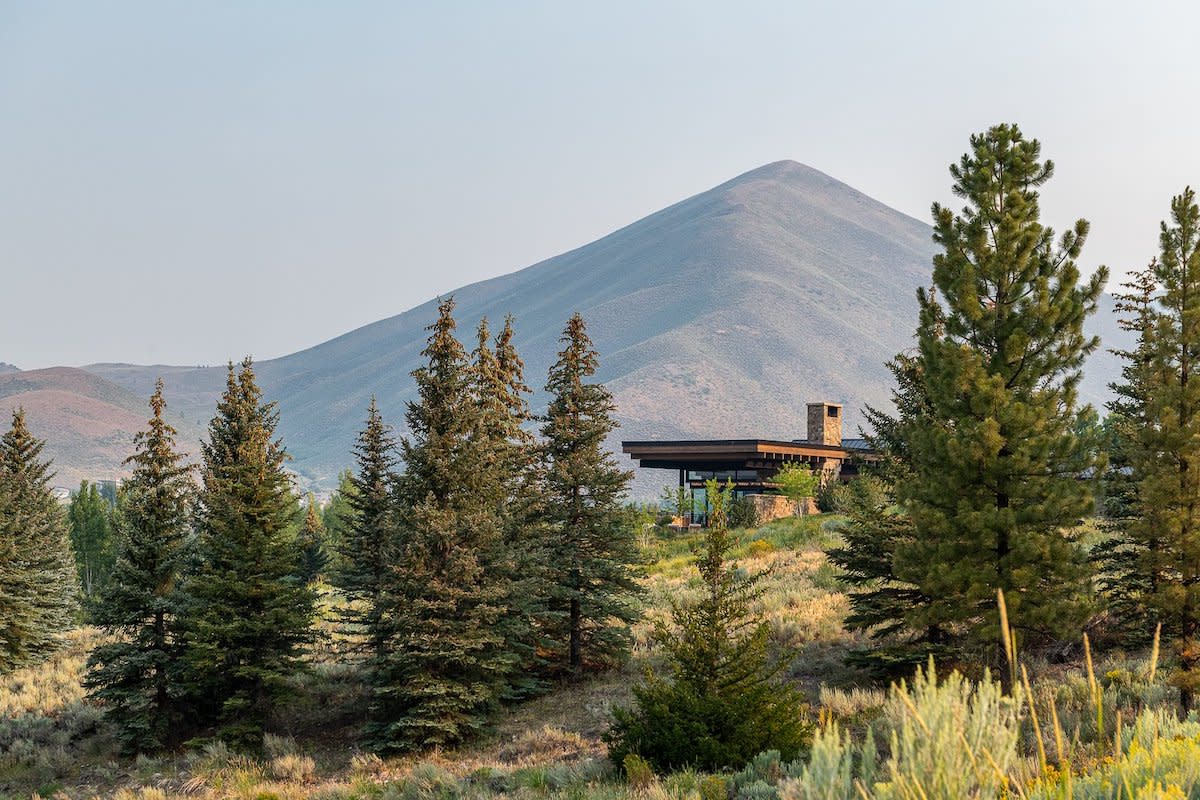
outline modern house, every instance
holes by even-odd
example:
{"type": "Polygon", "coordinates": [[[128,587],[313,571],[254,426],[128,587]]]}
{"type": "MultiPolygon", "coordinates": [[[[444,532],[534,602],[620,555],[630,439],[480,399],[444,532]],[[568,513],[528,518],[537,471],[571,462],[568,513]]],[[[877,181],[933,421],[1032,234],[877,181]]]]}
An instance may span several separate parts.
{"type": "Polygon", "coordinates": [[[639,463],[642,468],[671,470],[677,473],[678,486],[690,488],[697,508],[704,508],[703,496],[705,480],[715,479],[723,483],[731,480],[735,495],[759,499],[760,516],[774,517],[769,492],[775,488],[772,478],[783,465],[791,463],[805,464],[828,480],[844,480],[854,475],[860,462],[873,460],[874,456],[864,439],[842,439],[842,405],[822,402],[807,404],[807,438],[789,441],[760,439],[650,441],[623,441],[621,450],[639,463]]]}

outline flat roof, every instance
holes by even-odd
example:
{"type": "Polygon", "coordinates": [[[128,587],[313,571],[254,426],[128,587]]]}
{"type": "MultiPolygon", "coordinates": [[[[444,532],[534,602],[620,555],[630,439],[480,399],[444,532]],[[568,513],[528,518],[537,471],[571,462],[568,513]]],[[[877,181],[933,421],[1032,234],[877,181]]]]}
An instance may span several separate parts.
{"type": "Polygon", "coordinates": [[[787,461],[824,461],[829,459],[846,460],[854,454],[869,454],[861,440],[843,440],[842,445],[828,445],[798,440],[790,441],[767,439],[725,439],[721,440],[676,440],[622,441],[622,451],[639,462],[641,467],[681,469],[691,467],[706,467],[714,469],[726,469],[772,467],[787,461]]]}

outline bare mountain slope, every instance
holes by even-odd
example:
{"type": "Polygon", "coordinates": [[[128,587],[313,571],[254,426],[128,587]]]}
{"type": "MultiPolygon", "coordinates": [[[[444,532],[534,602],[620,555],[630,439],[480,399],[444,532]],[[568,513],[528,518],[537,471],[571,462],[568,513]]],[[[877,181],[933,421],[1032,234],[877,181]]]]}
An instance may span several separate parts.
{"type": "MultiPolygon", "coordinates": [[[[129,474],[122,462],[131,454],[134,434],[145,426],[150,410],[146,401],[122,387],[81,369],[57,367],[48,369],[0,373],[0,412],[4,414],[3,427],[7,428],[8,416],[15,407],[24,408],[29,428],[34,435],[48,441],[43,456],[53,459],[57,485],[73,487],[82,479],[114,479],[129,474]]],[[[199,429],[175,417],[172,421],[179,429],[181,448],[195,456],[198,452],[199,429]]]]}
{"type": "MultiPolygon", "coordinates": [[[[454,291],[462,339],[468,342],[481,315],[498,327],[506,313],[513,313],[530,385],[540,386],[557,349],[557,335],[571,312],[582,311],[602,356],[602,377],[616,393],[624,439],[693,435],[803,437],[804,403],[822,398],[846,403],[849,431],[861,422],[861,405],[886,403],[890,378],[883,363],[910,343],[915,323],[915,288],[928,280],[933,247],[930,228],[809,167],[786,161],[766,165],[647,217],[594,242],[508,275],[454,291]]],[[[281,403],[281,432],[295,458],[293,468],[313,482],[328,485],[350,460],[350,448],[373,393],[387,418],[398,426],[413,388],[411,380],[436,303],[432,301],[301,352],[257,365],[266,393],[281,403]]],[[[189,420],[206,420],[223,382],[223,370],[97,365],[87,368],[144,396],[156,375],[164,374],[170,398],[189,420]]]]}

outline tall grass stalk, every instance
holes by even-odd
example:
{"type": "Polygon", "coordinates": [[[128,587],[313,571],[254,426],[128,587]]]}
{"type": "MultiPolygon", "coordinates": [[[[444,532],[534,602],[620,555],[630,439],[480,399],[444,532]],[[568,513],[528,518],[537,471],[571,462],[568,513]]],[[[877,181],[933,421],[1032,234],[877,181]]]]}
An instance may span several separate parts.
{"type": "Polygon", "coordinates": [[[1096,678],[1090,644],[1089,637],[1085,631],[1083,638],[1088,684],[1097,717],[1097,739],[1102,738],[1104,729],[1103,720],[1103,695],[1102,690],[1096,678]]]}
{"type": "Polygon", "coordinates": [[[997,589],[997,597],[1002,641],[1009,670],[1009,686],[1014,688],[1017,684],[1017,661],[1015,635],[1010,626],[1003,589],[997,589]]]}
{"type": "Polygon", "coordinates": [[[1160,645],[1162,625],[1161,621],[1157,623],[1153,639],[1151,653],[1149,659],[1147,681],[1153,683],[1156,674],[1158,662],[1160,654],[1160,645]]]}
{"type": "Polygon", "coordinates": [[[1028,698],[1030,715],[1037,744],[1039,763],[1042,773],[1046,774],[1048,770],[1048,765],[1043,737],[1039,720],[1036,709],[1035,697],[1031,686],[1026,668],[1023,663],[1020,668],[1023,687],[1028,698]]]}

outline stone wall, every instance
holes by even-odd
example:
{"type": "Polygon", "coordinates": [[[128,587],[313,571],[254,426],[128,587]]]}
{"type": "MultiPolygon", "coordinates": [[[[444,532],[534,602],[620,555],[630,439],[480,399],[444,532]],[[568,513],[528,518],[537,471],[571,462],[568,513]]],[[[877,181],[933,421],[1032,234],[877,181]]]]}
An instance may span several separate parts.
{"type": "Polygon", "coordinates": [[[819,513],[814,498],[809,498],[797,504],[780,495],[763,494],[747,495],[747,499],[755,506],[758,522],[761,525],[776,519],[819,513]]]}

